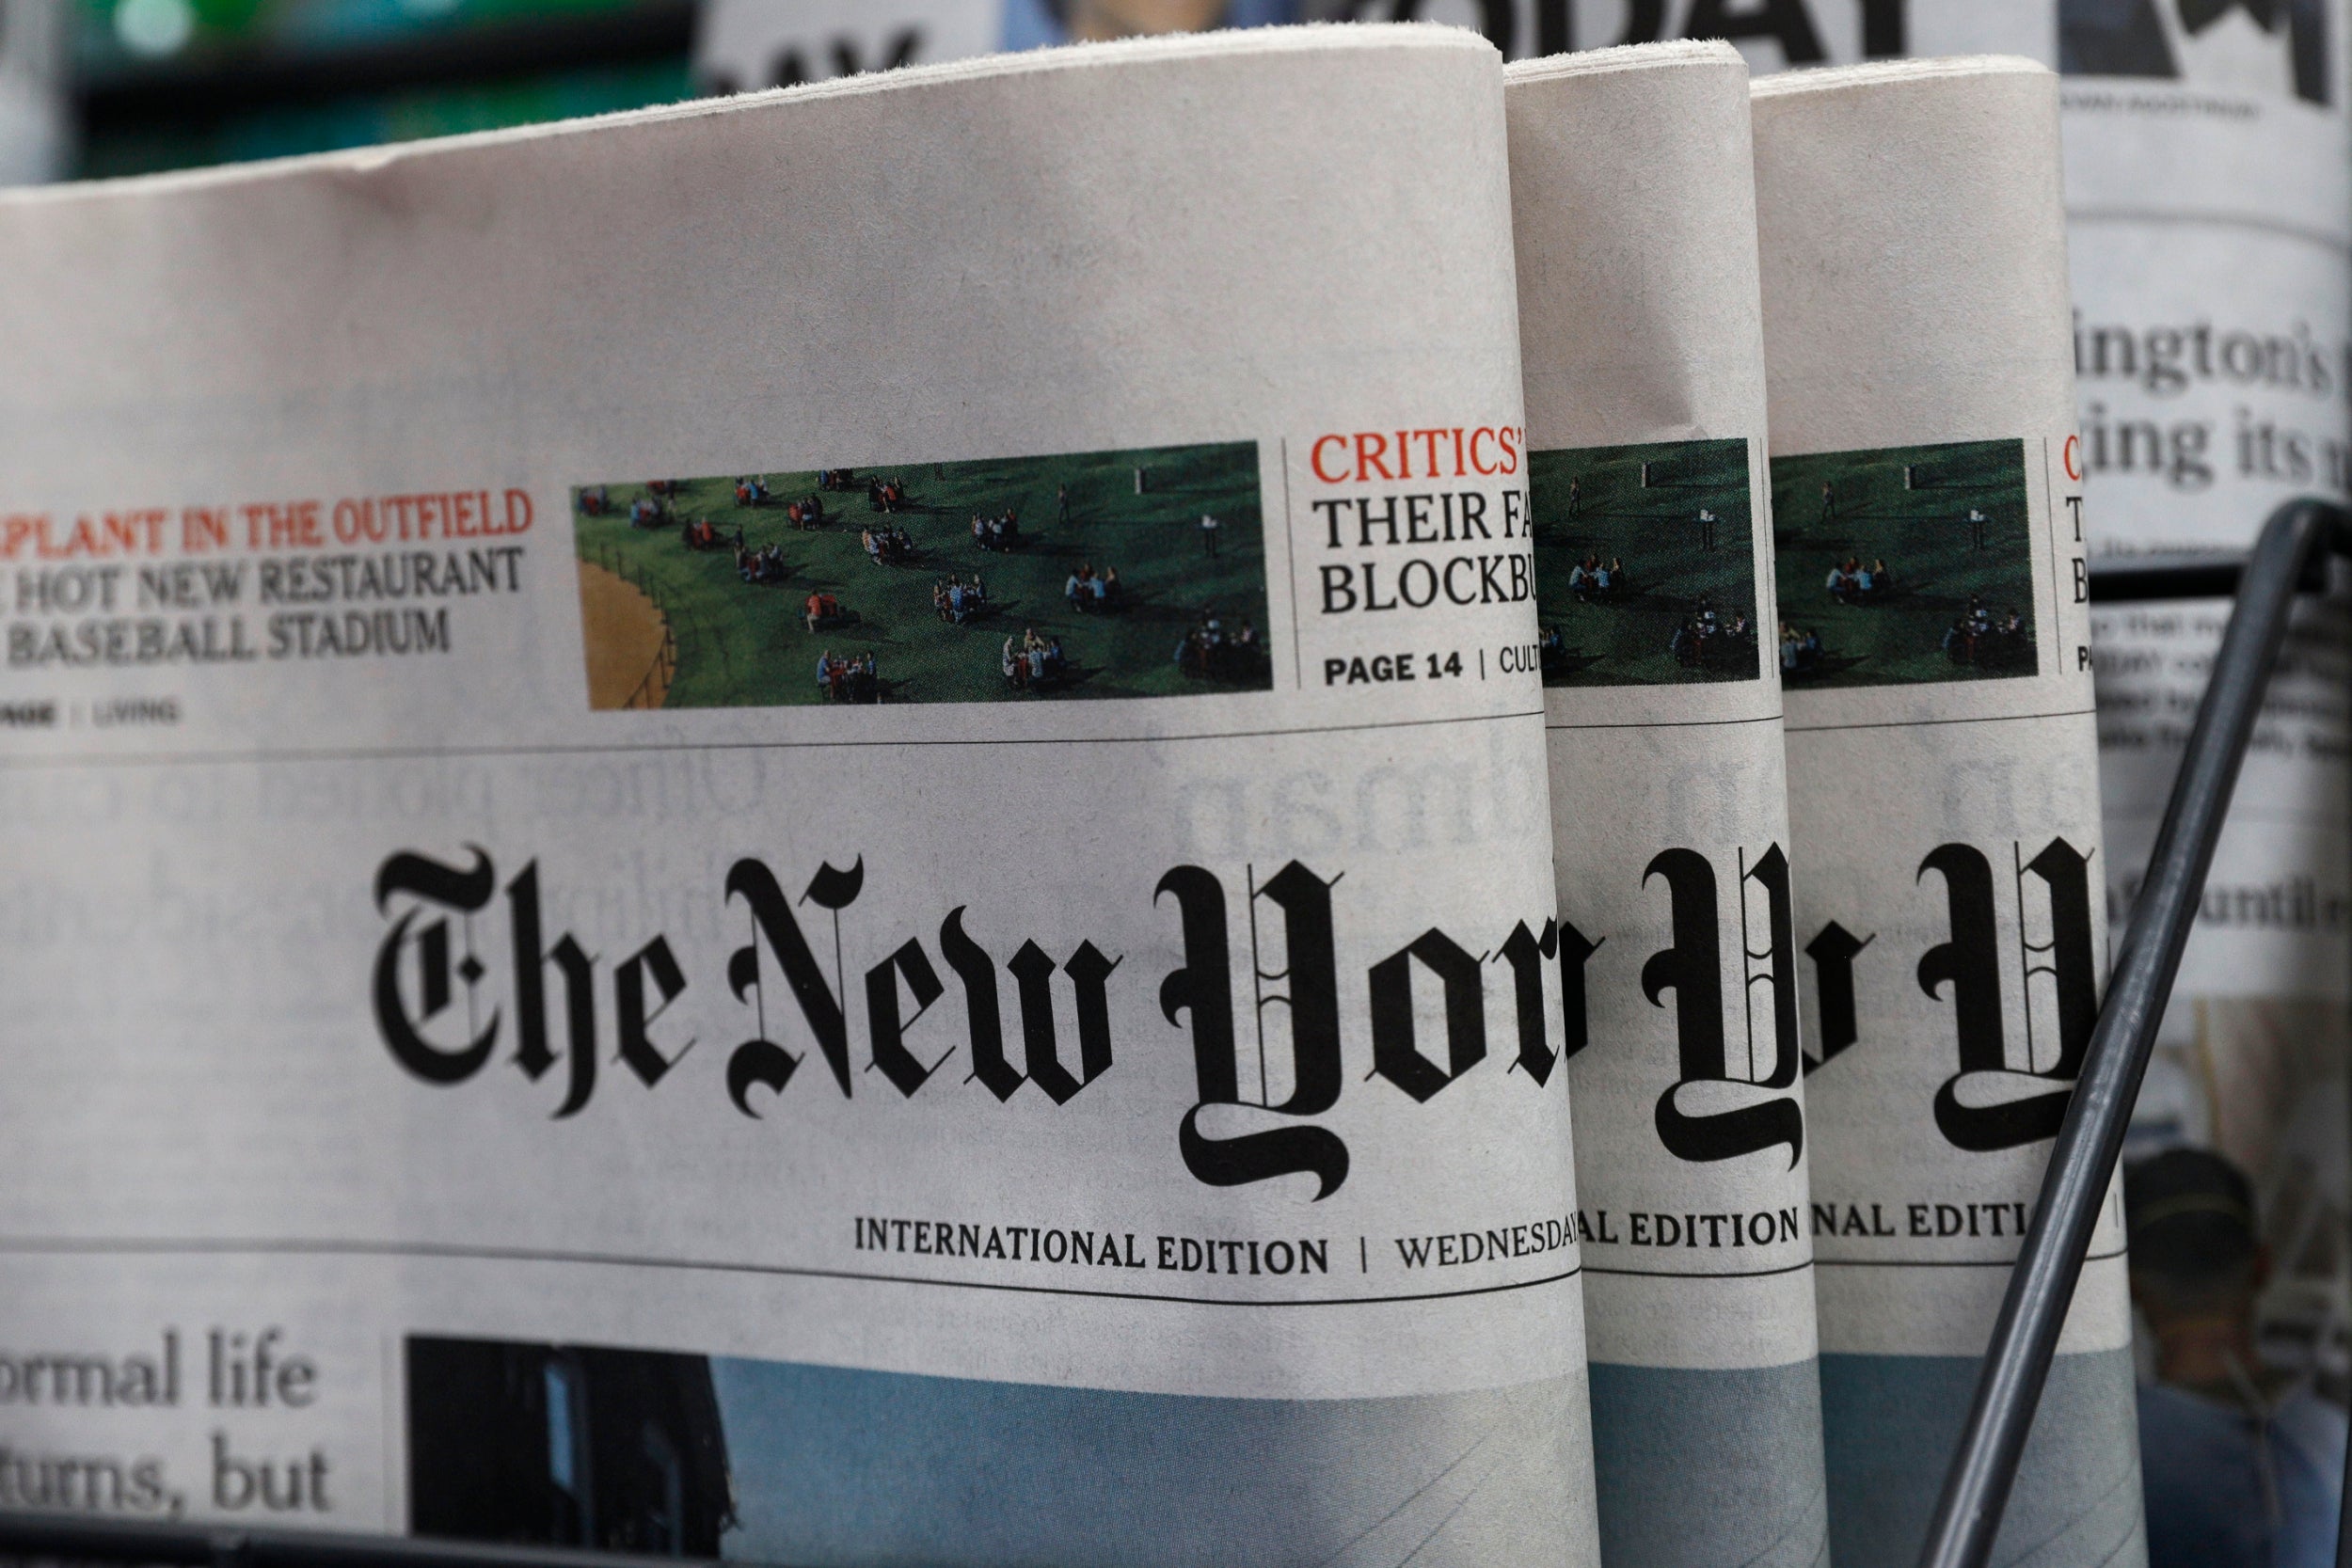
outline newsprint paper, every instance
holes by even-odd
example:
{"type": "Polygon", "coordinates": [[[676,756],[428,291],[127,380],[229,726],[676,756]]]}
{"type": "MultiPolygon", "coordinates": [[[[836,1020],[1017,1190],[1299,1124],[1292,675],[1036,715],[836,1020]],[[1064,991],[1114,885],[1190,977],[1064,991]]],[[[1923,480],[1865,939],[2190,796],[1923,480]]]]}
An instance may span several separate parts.
{"type": "Polygon", "coordinates": [[[1560,925],[1543,932],[1584,975],[1583,1047],[1570,1058],[1601,1532],[1606,1560],[1622,1568],[1820,1563],[1827,1552],[1798,997],[1765,443],[1765,397],[1747,72],[1735,50],[1719,43],[1651,45],[1514,65],[1506,73],[1560,925]]]}
{"type": "MultiPolygon", "coordinates": [[[[2059,68],[2086,542],[2094,557],[2245,549],[2270,510],[2296,495],[2352,496],[2352,7],[2340,0],[2239,6],[2179,0],[1910,0],[1880,46],[1916,54],[1994,49],[2030,55],[2059,68]]],[[[2346,681],[2352,677],[2352,630],[2339,597],[2305,603],[2275,672],[2138,1104],[2126,1164],[2186,1144],[2207,1162],[2205,1180],[2246,1191],[2245,1234],[2260,1242],[2268,1264],[2250,1291],[2227,1283],[2236,1260],[2223,1244],[2190,1248],[2191,1279],[2144,1247],[2136,1267],[2159,1294],[2223,1286],[2251,1350],[2239,1389],[2216,1391],[2177,1350],[2203,1331],[2180,1312],[2142,1313],[2141,1413],[2152,1543],[2159,1558],[2198,1561],[2214,1555],[2213,1528],[2284,1560],[2331,1552],[2340,1507],[2347,1389],[2352,1389],[2352,1251],[2343,1243],[2352,1197],[2345,1076],[2352,1051],[2352,847],[2347,847],[2346,681]],[[2249,1390],[2267,1412],[2259,1460],[2220,1462],[2249,1442],[2238,1416],[2249,1390]]],[[[2130,908],[2229,607],[2221,600],[2105,606],[2093,617],[2109,908],[2130,908]]],[[[1759,65],[1789,63],[1788,37],[1742,40],[1759,65]]],[[[1826,24],[1844,7],[1813,4],[1826,24]]]]}
{"type": "MultiPolygon", "coordinates": [[[[1915,1556],[2097,1006],[2106,953],[2077,441],[2074,432],[2055,75],[2026,60],[1983,58],[1862,66],[1758,80],[1755,126],[1797,916],[1818,1054],[1809,1082],[1823,1397],[1834,1557],[1849,1563],[1903,1562],[1915,1556]]],[[[2016,1482],[1996,1556],[2054,1567],[2144,1561],[2121,1207],[2112,1199],[2093,1243],[2016,1482]]]]}
{"type": "Polygon", "coordinates": [[[575,126],[0,200],[0,456],[8,740],[0,779],[0,967],[10,1089],[0,1101],[0,1505],[830,1562],[1591,1564],[1596,1561],[1561,966],[1530,954],[1555,920],[1500,58],[1470,34],[1412,27],[1257,33],[989,60],[575,126]]]}
{"type": "MultiPolygon", "coordinates": [[[[2267,27],[2167,5],[2061,21],[2070,211],[2092,546],[2104,554],[2243,549],[2272,508],[2296,495],[2346,496],[2352,293],[2352,7],[2328,1],[2279,8],[2267,27]]],[[[2242,776],[2136,1119],[2134,1157],[2183,1141],[2217,1153],[2249,1183],[2271,1273],[2256,1310],[2261,1357],[2328,1435],[2303,1457],[2330,1496],[2291,1514],[2331,1538],[2341,1479],[2347,1349],[2345,1065],[2352,1044],[2352,859],[2345,843],[2347,624],[2341,601],[2312,602],[2299,614],[2242,776]]],[[[2128,902],[2141,874],[2228,605],[2194,602],[2108,607],[2097,618],[2103,760],[2115,897],[2128,902]]],[[[2152,1442],[2195,1424],[2174,1394],[2156,1391],[2144,1409],[2152,1442]]],[[[2197,1464],[2185,1450],[2172,1481],[2194,1479],[2197,1464]]],[[[2161,1381],[2175,1376],[2160,1351],[2152,1370],[2161,1381]]],[[[2152,1493],[2152,1529],[2168,1516],[2152,1493]]]]}

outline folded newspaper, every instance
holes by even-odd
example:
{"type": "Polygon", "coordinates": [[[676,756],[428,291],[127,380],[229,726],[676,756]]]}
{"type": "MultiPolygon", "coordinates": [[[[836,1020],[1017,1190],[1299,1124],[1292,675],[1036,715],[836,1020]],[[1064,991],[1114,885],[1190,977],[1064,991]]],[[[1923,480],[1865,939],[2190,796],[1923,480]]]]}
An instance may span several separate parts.
{"type": "Polygon", "coordinates": [[[1561,924],[1541,933],[1582,981],[1570,1063],[1602,1546],[1615,1568],[1818,1563],[1827,1550],[1798,996],[1764,430],[1766,407],[1746,69],[1727,44],[1648,45],[1516,64],[1505,72],[1561,924]]]}
{"type": "MultiPolygon", "coordinates": [[[[1817,1057],[1808,1085],[1832,1556],[1850,1564],[1915,1559],[1953,1449],[1988,1336],[2096,1014],[2106,953],[2090,642],[2054,74],[2028,61],[1994,57],[1856,66],[1756,81],[1755,130],[1797,926],[1808,962],[1817,1057]]],[[[2144,1561],[2121,1200],[2102,1217],[2021,1464],[1996,1556],[2083,1567],[2144,1561]]]]}
{"type": "Polygon", "coordinates": [[[0,1103],[0,1506],[795,1561],[1592,1564],[1596,1558],[1564,1018],[1575,970],[1534,955],[1556,924],[1501,60],[1465,32],[1375,26],[1123,44],[956,65],[580,125],[0,199],[0,970],[10,1085],[0,1103]]]}

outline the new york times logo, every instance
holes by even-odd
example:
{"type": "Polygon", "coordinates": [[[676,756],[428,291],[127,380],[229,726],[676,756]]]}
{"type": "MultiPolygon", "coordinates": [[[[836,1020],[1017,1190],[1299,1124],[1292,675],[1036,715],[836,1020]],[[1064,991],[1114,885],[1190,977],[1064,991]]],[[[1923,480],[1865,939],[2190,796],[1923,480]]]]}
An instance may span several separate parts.
{"type": "MultiPolygon", "coordinates": [[[[2056,836],[2028,857],[2022,844],[2008,845],[2006,878],[1983,851],[1963,843],[1943,844],[1922,859],[1915,877],[1924,893],[1940,883],[1948,936],[1928,947],[1915,961],[1915,981],[1926,995],[1950,1005],[1956,1069],[1940,1084],[1931,1102],[1934,1126],[1950,1146],[1969,1152],[1995,1152],[2056,1136],[2097,1018],[2098,1000],[2089,856],[2056,836]],[[2015,1059],[2005,1022],[2004,973],[2012,971],[2021,985],[2026,1037],[2015,1059]],[[2004,903],[2015,918],[2004,937],[2004,903]]],[[[1870,943],[1832,920],[1804,948],[1815,963],[1820,1054],[1804,1065],[1809,1074],[1861,1042],[1856,996],[1856,959],[1870,943]]]]}
{"type": "MultiPolygon", "coordinates": [[[[1150,894],[1181,933],[1182,962],[1157,980],[1157,1011],[1190,1036],[1199,1098],[1171,1118],[1181,1162],[1199,1181],[1222,1187],[1309,1173],[1325,1197],[1346,1180],[1351,1150],[1335,1132],[1315,1122],[1349,1093],[1397,1093],[1426,1105],[1475,1070],[1506,1070],[1536,1093],[1586,1038],[1582,965],[1597,945],[1552,920],[1515,923],[1496,947],[1476,951],[1435,926],[1356,973],[1367,1004],[1372,1088],[1347,1089],[1337,878],[1293,861],[1262,881],[1247,867],[1240,885],[1196,864],[1170,868],[1150,894]],[[1488,970],[1505,974],[1514,1056],[1505,1069],[1489,1065],[1488,970]],[[1247,1017],[1253,1039],[1247,1071],[1238,1017],[1247,1017]],[[1552,1043],[1554,1006],[1565,1038],[1552,1043]]],[[[1056,1105],[1115,1089],[1119,1061],[1136,1043],[1115,1038],[1113,987],[1133,983],[1125,959],[1088,940],[1056,955],[1032,939],[987,936],[968,905],[955,905],[923,932],[882,928],[856,909],[866,883],[862,856],[846,870],[821,863],[795,897],[760,859],[737,861],[718,892],[747,913],[746,942],[712,958],[752,1028],[725,1051],[724,1093],[737,1113],[755,1118],[787,1090],[813,1053],[838,1095],[854,1099],[862,1070],[874,1071],[898,1099],[957,1091],[939,1070],[961,1050],[973,1081],[1001,1104],[1031,1085],[1056,1105]]],[[[663,1019],[688,990],[696,959],[659,934],[608,965],[572,933],[547,930],[538,863],[528,863],[501,886],[490,855],[475,847],[462,864],[404,851],[378,868],[374,902],[392,922],[373,963],[373,1007],[381,1038],[402,1068],[425,1083],[451,1087],[477,1079],[504,1042],[524,1079],[554,1087],[556,1118],[578,1116],[597,1094],[604,1062],[648,1092],[667,1085],[696,1044],[663,1019]],[[502,924],[506,958],[496,969],[483,955],[502,924]]]]}
{"type": "MultiPolygon", "coordinates": [[[[1159,1017],[1189,1038],[1197,1094],[1170,1117],[1177,1154],[1200,1182],[1229,1187],[1306,1173],[1327,1196],[1345,1182],[1352,1151],[1323,1118],[1350,1092],[1397,1094],[1427,1106],[1474,1071],[1503,1072],[1538,1093],[1590,1042],[1590,960],[1607,939],[1558,918],[1515,921],[1499,943],[1477,949],[1435,926],[1362,967],[1344,961],[1339,878],[1293,861],[1266,878],[1179,864],[1158,878],[1148,902],[1176,927],[1182,961],[1147,982],[1092,939],[1052,953],[1034,939],[993,933],[961,903],[917,933],[860,918],[865,865],[819,865],[795,897],[763,861],[746,857],[728,870],[719,896],[748,917],[743,943],[709,957],[752,1027],[725,1050],[723,1093],[738,1114],[758,1118],[816,1054],[833,1092],[850,1099],[868,1071],[900,1100],[957,1091],[940,1069],[961,1051],[971,1082],[1002,1104],[1030,1086],[1058,1107],[1098,1088],[1139,1042],[1117,1038],[1113,988],[1150,982],[1159,1017]],[[1367,1047],[1374,1087],[1349,1089],[1348,1055],[1367,1047]],[[1366,1038],[1350,1040],[1343,995],[1362,997],[1366,1038]]],[[[476,847],[465,864],[401,852],[378,869],[374,898],[391,923],[373,964],[373,1011],[382,1040],[403,1069],[429,1085],[458,1086],[482,1075],[503,1042],[525,1081],[550,1085],[559,1120],[586,1109],[609,1063],[646,1091],[664,1085],[697,1042],[663,1019],[688,990],[692,961],[661,934],[608,961],[570,932],[548,932],[536,861],[501,883],[489,854],[476,847]]],[[[1639,966],[1640,994],[1674,1014],[1674,1052],[1658,1059],[1653,1118],[1661,1148],[1681,1161],[1708,1164],[1778,1149],[1793,1167],[1805,1139],[1794,1082],[1859,1045],[1858,961],[1873,942],[1830,921],[1801,950],[1814,964],[1820,1054],[1800,1050],[1788,863],[1775,846],[1717,863],[1689,847],[1662,849],[1645,866],[1644,887],[1661,899],[1672,937],[1639,966]]],[[[1921,895],[1940,894],[1949,934],[1916,957],[1915,984],[1952,1009],[1956,1067],[1932,1097],[1933,1124],[1954,1148],[1988,1152],[2052,1137],[2062,1117],[2098,1008],[2088,857],[2056,837],[2030,856],[2010,845],[2008,878],[1968,844],[1941,845],[1915,868],[1921,895]],[[2005,1025],[2004,974],[2025,987],[2023,1059],[2013,1061],[2005,1025]]]]}

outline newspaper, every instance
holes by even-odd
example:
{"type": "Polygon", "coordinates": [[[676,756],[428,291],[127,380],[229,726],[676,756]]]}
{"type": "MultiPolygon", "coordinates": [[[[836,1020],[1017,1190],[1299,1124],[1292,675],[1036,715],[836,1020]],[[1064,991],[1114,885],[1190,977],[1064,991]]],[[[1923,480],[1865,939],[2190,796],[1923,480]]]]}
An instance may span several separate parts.
{"type": "Polygon", "coordinates": [[[0,186],[38,182],[63,176],[71,144],[66,92],[70,18],[62,0],[0,0],[0,186]]]}
{"type": "MultiPolygon", "coordinates": [[[[2345,496],[2352,373],[2352,8],[2337,0],[2242,7],[2185,1],[1910,0],[1903,48],[2028,53],[2065,72],[2061,97],[2087,542],[2094,556],[2243,550],[2272,508],[2296,495],[2345,496]]],[[[2160,1268],[2137,1262],[2151,1535],[2159,1549],[2208,1557],[2211,1528],[2254,1528],[2286,1559],[2307,1539],[2330,1551],[2339,1513],[2347,1392],[2352,1392],[2352,1251],[2343,1243],[2352,1201],[2345,1074],[2352,1049],[2352,852],[2346,830],[2352,628],[2340,597],[2304,605],[2267,697],[2136,1114],[2127,1168],[2182,1144],[2205,1152],[2210,1184],[2250,1188],[2244,1238],[2217,1232],[2160,1268]],[[2236,1386],[2217,1389],[2197,1348],[2214,1341],[2217,1314],[2243,1367],[2236,1386]],[[2245,1407],[2248,1389],[2266,1416],[2258,1449],[2224,1412],[2245,1407]],[[2166,1308],[2179,1292],[2219,1295],[2225,1310],[2166,1308]],[[2240,1279],[2251,1242],[2267,1263],[2240,1279]]],[[[2108,904],[2130,908],[2229,606],[2217,600],[2106,607],[2094,615],[2108,904]]]]}
{"type": "Polygon", "coordinates": [[[1655,45],[1517,64],[1505,72],[1561,924],[1541,933],[1583,980],[1570,1063],[1603,1551],[1614,1565],[1817,1564],[1827,1555],[1797,990],[1765,444],[1765,399],[1747,73],[1736,51],[1721,43],[1655,45]]]}
{"type": "MultiPolygon", "coordinates": [[[[2079,449],[2074,420],[2055,75],[2023,59],[1872,64],[1757,80],[1755,128],[1797,918],[1810,977],[1813,1193],[1833,1556],[1850,1563],[1902,1562],[1915,1556],[2096,1008],[2106,953],[2079,449]]],[[[1998,1556],[2036,1544],[2035,1562],[2083,1565],[2143,1561],[2122,1214],[2112,1202],[2095,1237],[2012,1494],[1998,1556]]]]}
{"type": "Polygon", "coordinates": [[[1560,975],[1510,963],[1553,918],[1501,61],[1453,29],[1270,30],[995,58],[540,130],[2,198],[0,501],[0,975],[11,1088],[0,1101],[0,1505],[792,1561],[1594,1563],[1596,1556],[1560,975]]]}
{"type": "MultiPolygon", "coordinates": [[[[1999,49],[2054,58],[2053,0],[1295,0],[1301,20],[1395,21],[1414,16],[1477,28],[1511,59],[1679,40],[1721,40],[1735,45],[1756,71],[1999,49]]],[[[2102,0],[2089,0],[2085,8],[2101,8],[2102,0]]],[[[2062,0],[2071,11],[2078,0],[2062,0]]]]}
{"type": "Polygon", "coordinates": [[[1144,34],[1264,24],[1295,19],[1291,0],[709,0],[698,8],[693,64],[706,89],[723,93],[768,86],[788,86],[866,71],[970,57],[991,53],[1144,34]]]}
{"type": "MultiPolygon", "coordinates": [[[[2352,397],[2352,128],[2344,100],[2352,74],[2352,7],[2314,0],[2257,20],[2149,4],[2105,18],[2060,16],[2078,341],[2093,548],[2112,554],[2245,548],[2273,507],[2295,495],[2346,496],[2347,397],[2352,397]]],[[[2251,1225],[2268,1253],[2268,1276],[2233,1294],[2265,1405],[2304,1416],[2324,1436],[2303,1444],[2278,1433],[2279,1456],[2305,1448],[2325,1491],[2300,1499],[2289,1485],[2281,1539],[2311,1529],[2332,1542],[2341,1492],[2352,1275],[2347,1269],[2347,974],[2352,973],[2352,851],[2347,851],[2346,681],[2352,678],[2352,633],[2341,597],[2305,606],[2267,696],[2137,1110],[2129,1163],[2181,1142],[2208,1150],[2252,1186],[2251,1225]]],[[[2121,908],[2135,895],[2228,604],[2190,600],[2105,609],[2096,623],[2111,894],[2121,908]]],[[[2217,1490],[2210,1463],[2151,1467],[2151,1532],[2194,1529],[2196,1513],[2243,1513],[2257,1498],[2217,1490]]],[[[2163,1305],[2166,1280],[2141,1278],[2148,1371],[2160,1386],[2198,1380],[2174,1351],[2187,1325],[2163,1305]]],[[[2143,1403],[2153,1453],[2185,1418],[2160,1388],[2143,1403]]]]}

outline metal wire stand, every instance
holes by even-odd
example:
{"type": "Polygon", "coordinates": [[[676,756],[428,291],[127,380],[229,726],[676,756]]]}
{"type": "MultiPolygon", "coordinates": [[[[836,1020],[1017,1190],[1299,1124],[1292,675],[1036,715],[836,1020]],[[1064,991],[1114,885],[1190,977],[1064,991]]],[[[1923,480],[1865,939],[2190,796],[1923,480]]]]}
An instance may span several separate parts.
{"type": "MultiPolygon", "coordinates": [[[[2093,600],[2237,596],[2134,911],[2118,949],[2118,962],[1984,1360],[1969,1415],[1920,1559],[1921,1568],[1984,1568],[1992,1551],[2015,1473],[2173,981],[2262,699],[2284,638],[2295,596],[2322,581],[2326,552],[2352,555],[2352,512],[2308,498],[2279,508],[2242,563],[2223,558],[2133,562],[2093,571],[2093,600]]],[[[477,1545],[391,1537],[213,1528],[48,1514],[0,1513],[0,1557],[114,1563],[209,1564],[218,1568],[602,1568],[663,1560],[558,1548],[477,1545]]],[[[2352,1530],[2339,1541],[2338,1568],[2352,1568],[2352,1530]]]]}
{"type": "MultiPolygon", "coordinates": [[[[2118,950],[2117,964],[1982,1364],[1970,1411],[1919,1560],[1922,1568],[1982,1568],[1989,1560],[2020,1459],[2173,983],[2261,703],[2284,639],[2296,594],[2324,563],[2323,551],[2352,554],[2352,515],[2331,503],[2307,498],[2281,506],[2266,522],[2235,583],[2236,598],[2137,899],[2118,950]]],[[[2186,587],[2189,594],[2228,593],[2209,562],[2171,569],[2209,574],[2186,587]]],[[[2167,568],[2142,566],[2136,572],[2141,597],[2167,568]]],[[[2116,588],[2134,586],[2134,573],[2126,569],[2116,588]]]]}

